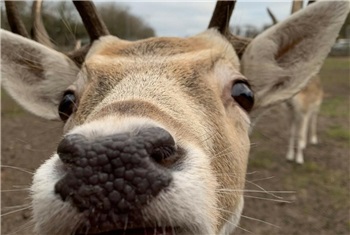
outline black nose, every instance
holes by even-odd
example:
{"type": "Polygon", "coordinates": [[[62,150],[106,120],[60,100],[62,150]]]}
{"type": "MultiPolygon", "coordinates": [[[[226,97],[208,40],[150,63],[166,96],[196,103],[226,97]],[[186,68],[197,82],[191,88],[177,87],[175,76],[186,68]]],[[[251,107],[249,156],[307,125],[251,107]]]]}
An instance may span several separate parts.
{"type": "Polygon", "coordinates": [[[169,169],[160,165],[163,160],[173,155],[176,151],[175,143],[173,137],[165,130],[161,128],[154,127],[143,129],[138,132],[123,133],[95,138],[90,140],[81,135],[75,134],[66,136],[60,143],[57,150],[58,155],[66,167],[66,175],[55,184],[55,192],[60,195],[63,200],[70,200],[71,203],[82,212],[87,212],[91,226],[107,223],[116,224],[123,221],[126,215],[130,220],[133,215],[137,216],[135,212],[146,205],[162,190],[169,186],[172,176],[169,169]]]}

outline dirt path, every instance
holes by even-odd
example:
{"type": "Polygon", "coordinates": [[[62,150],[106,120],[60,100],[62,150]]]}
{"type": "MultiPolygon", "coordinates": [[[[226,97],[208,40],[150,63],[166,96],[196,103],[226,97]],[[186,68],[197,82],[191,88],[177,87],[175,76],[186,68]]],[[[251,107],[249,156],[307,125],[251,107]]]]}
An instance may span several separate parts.
{"type": "MultiPolygon", "coordinates": [[[[349,59],[328,59],[321,73],[326,94],[326,98],[323,104],[319,120],[319,138],[321,143],[317,146],[309,146],[305,151],[305,163],[302,167],[285,161],[288,140],[289,124],[286,110],[278,107],[270,111],[268,115],[262,119],[256,128],[252,138],[252,148],[247,177],[247,189],[251,190],[282,191],[291,191],[295,193],[285,192],[270,193],[254,192],[246,192],[245,207],[240,225],[234,234],[239,235],[251,234],[243,230],[248,230],[257,235],[269,235],[294,234],[317,235],[350,234],[349,212],[350,208],[349,167],[349,143],[350,139],[349,132],[349,59]],[[262,222],[253,220],[248,217],[266,221],[262,222]]],[[[2,164],[6,166],[17,167],[33,172],[53,152],[61,134],[61,124],[48,122],[26,113],[19,108],[3,91],[2,96],[1,126],[2,142],[2,164]]],[[[28,192],[32,174],[7,167],[3,167],[1,172],[2,192],[1,204],[3,214],[29,207],[28,192]]],[[[30,213],[29,208],[3,217],[1,223],[2,234],[31,234],[30,213]]]]}

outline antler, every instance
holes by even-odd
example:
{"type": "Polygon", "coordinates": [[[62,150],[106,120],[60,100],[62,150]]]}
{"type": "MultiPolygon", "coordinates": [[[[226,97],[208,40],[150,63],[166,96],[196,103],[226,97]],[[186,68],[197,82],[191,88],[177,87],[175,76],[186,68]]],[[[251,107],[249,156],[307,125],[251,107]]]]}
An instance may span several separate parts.
{"type": "Polygon", "coordinates": [[[273,24],[277,24],[278,22],[278,20],[277,19],[269,8],[267,8],[267,11],[269,15],[272,20],[273,24]]]}
{"type": "Polygon", "coordinates": [[[41,14],[42,4],[42,0],[36,0],[38,1],[34,1],[32,6],[33,24],[33,28],[31,32],[32,34],[32,38],[36,41],[42,44],[51,48],[54,48],[54,46],[52,42],[51,43],[50,38],[45,28],[43,23],[41,14]]]}
{"type": "Polygon", "coordinates": [[[97,12],[96,8],[92,1],[73,1],[73,2],[81,17],[87,31],[90,37],[90,40],[93,41],[97,39],[102,36],[108,35],[110,34],[106,26],[97,12]]]}
{"type": "Polygon", "coordinates": [[[209,24],[208,28],[217,27],[219,31],[223,34],[225,34],[228,30],[229,22],[236,3],[236,1],[217,1],[212,17],[209,24]]]}
{"type": "Polygon", "coordinates": [[[222,34],[228,39],[235,49],[237,54],[239,58],[241,58],[246,48],[251,41],[253,39],[237,36],[232,34],[229,30],[229,22],[236,3],[236,0],[232,1],[222,1],[218,0],[208,27],[208,28],[217,27],[220,33],[222,34]]]}
{"type": "Polygon", "coordinates": [[[18,15],[18,10],[15,4],[16,4],[15,1],[5,1],[6,10],[8,22],[10,26],[12,32],[20,35],[24,37],[30,38],[29,37],[29,35],[23,23],[20,18],[19,13],[18,15]]]}
{"type": "Polygon", "coordinates": [[[106,26],[99,15],[95,6],[92,1],[73,1],[74,4],[81,17],[85,27],[89,35],[90,39],[90,44],[84,46],[74,51],[67,53],[67,56],[71,59],[80,67],[84,61],[85,57],[89,50],[92,42],[102,36],[108,35],[110,34],[106,26]]]}

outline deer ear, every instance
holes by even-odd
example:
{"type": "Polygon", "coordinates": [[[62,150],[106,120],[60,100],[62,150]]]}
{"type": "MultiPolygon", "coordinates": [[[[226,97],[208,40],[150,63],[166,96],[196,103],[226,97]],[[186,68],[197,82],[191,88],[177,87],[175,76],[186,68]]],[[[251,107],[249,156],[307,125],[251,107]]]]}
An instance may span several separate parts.
{"type": "Polygon", "coordinates": [[[253,111],[262,110],[267,107],[290,98],[298,92],[306,85],[310,78],[318,72],[335,41],[349,11],[349,1],[319,1],[292,15],[288,19],[273,26],[254,39],[247,48],[242,58],[242,72],[249,80],[255,93],[256,105],[253,111]]]}
{"type": "Polygon", "coordinates": [[[27,110],[38,116],[49,119],[59,119],[58,110],[58,106],[65,90],[69,85],[73,83],[79,70],[73,62],[63,54],[30,40],[7,31],[1,29],[1,71],[2,83],[6,91],[21,105],[27,110]]]}

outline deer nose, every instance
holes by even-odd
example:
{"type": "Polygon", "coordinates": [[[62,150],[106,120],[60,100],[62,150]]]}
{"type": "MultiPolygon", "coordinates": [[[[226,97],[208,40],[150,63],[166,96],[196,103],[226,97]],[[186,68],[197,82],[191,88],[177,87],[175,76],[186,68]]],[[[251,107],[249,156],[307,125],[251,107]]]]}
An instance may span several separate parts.
{"type": "MultiPolygon", "coordinates": [[[[127,214],[128,216],[133,211],[138,210],[146,205],[162,190],[166,188],[170,184],[172,177],[170,170],[162,165],[161,161],[175,153],[176,151],[175,141],[169,132],[161,128],[155,127],[151,127],[137,132],[121,133],[108,136],[98,137],[91,140],[79,134],[74,134],[66,136],[60,143],[57,150],[58,155],[64,164],[66,169],[66,173],[64,177],[55,184],[55,192],[60,195],[64,201],[69,199],[73,205],[81,211],[89,211],[92,220],[97,220],[100,218],[109,218],[111,223],[115,223],[119,220],[118,216],[127,214]]],[[[93,221],[97,224],[102,221],[93,221]]]]}

